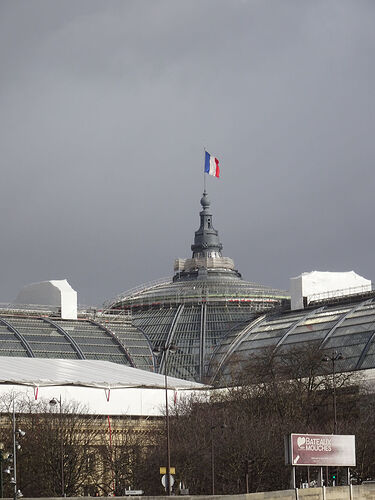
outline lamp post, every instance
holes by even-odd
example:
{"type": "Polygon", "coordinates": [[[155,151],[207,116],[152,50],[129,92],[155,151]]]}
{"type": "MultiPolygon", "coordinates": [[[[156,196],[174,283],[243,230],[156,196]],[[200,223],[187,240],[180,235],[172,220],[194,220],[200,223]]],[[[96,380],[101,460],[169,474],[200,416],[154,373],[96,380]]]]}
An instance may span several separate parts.
{"type": "Polygon", "coordinates": [[[329,362],[329,360],[332,364],[332,372],[333,394],[333,401],[334,421],[334,434],[337,434],[337,412],[336,389],[336,376],[335,365],[336,361],[345,359],[341,352],[333,351],[330,356],[325,356],[321,359],[325,362],[329,362]]]}
{"type": "Polygon", "coordinates": [[[21,446],[18,441],[18,438],[25,436],[25,432],[20,429],[16,429],[15,403],[13,398],[13,410],[12,423],[13,445],[13,476],[10,482],[14,485],[13,499],[16,500],[23,497],[22,491],[17,488],[17,451],[21,449],[21,446]]]}
{"type": "Polygon", "coordinates": [[[3,469],[4,451],[4,445],[1,441],[0,443],[0,495],[2,499],[3,497],[3,469]]]}
{"type": "Polygon", "coordinates": [[[164,365],[165,397],[165,407],[166,429],[166,452],[167,458],[166,483],[166,492],[169,497],[171,494],[170,469],[171,468],[170,461],[170,435],[169,416],[168,393],[168,363],[169,353],[175,353],[178,349],[175,345],[166,343],[164,347],[158,347],[153,350],[153,352],[156,356],[160,356],[164,352],[164,365]]]}
{"type": "Polygon", "coordinates": [[[60,456],[61,478],[61,496],[65,498],[65,490],[64,467],[64,445],[63,436],[62,413],[62,402],[61,393],[58,399],[54,397],[48,403],[52,406],[56,406],[54,405],[59,404],[59,409],[60,419],[59,417],[60,423],[60,456]]]}

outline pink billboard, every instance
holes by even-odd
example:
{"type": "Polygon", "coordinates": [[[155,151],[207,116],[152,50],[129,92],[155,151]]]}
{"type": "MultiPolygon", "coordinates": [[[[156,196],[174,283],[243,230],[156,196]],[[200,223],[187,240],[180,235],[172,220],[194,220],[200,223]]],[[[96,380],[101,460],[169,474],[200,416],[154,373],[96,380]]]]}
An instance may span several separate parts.
{"type": "Polygon", "coordinates": [[[300,434],[289,434],[286,444],[286,462],[293,466],[340,466],[351,467],[356,465],[355,448],[355,435],[340,435],[300,434]]]}

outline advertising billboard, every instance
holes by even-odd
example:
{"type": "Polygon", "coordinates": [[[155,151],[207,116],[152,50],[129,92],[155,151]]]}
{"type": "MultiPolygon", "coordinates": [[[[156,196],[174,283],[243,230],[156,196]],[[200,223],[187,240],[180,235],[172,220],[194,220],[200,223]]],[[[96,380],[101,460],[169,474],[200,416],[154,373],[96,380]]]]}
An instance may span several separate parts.
{"type": "Polygon", "coordinates": [[[337,466],[352,467],[356,465],[355,448],[355,436],[351,435],[291,434],[286,439],[285,447],[286,457],[286,463],[293,466],[337,466]]]}

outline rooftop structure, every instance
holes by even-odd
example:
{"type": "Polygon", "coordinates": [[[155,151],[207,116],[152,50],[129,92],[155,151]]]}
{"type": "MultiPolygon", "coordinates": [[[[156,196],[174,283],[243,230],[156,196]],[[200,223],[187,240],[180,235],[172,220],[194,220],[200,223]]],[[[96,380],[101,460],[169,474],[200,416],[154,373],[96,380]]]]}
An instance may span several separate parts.
{"type": "Polygon", "coordinates": [[[361,292],[371,291],[371,281],[360,276],[353,271],[347,272],[323,272],[313,271],[308,273],[304,273],[297,277],[290,279],[291,305],[291,310],[301,309],[318,300],[333,298],[342,295],[342,290],[345,290],[345,295],[355,295],[361,292]]]}
{"type": "Polygon", "coordinates": [[[77,319],[77,293],[66,280],[51,280],[46,282],[35,283],[25,286],[18,295],[15,301],[16,304],[21,304],[36,305],[43,304],[58,307],[61,314],[61,319],[77,319]]]}

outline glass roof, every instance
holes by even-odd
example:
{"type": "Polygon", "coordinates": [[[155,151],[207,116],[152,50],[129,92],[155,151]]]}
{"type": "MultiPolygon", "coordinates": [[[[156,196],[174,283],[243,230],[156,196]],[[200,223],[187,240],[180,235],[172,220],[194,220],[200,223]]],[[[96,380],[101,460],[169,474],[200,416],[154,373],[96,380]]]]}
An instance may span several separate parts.
{"type": "Polygon", "coordinates": [[[287,349],[312,343],[324,351],[340,350],[344,358],[339,364],[338,369],[346,371],[374,367],[373,360],[375,353],[374,341],[375,335],[375,304],[366,301],[344,306],[329,306],[313,310],[309,309],[296,312],[284,312],[266,316],[253,329],[247,326],[248,332],[244,334],[243,331],[233,331],[216,351],[210,362],[210,378],[213,379],[233,373],[234,365],[238,371],[246,365],[251,357],[256,355],[261,349],[273,347],[276,353],[282,353],[287,349]]]}
{"type": "Polygon", "coordinates": [[[163,347],[171,342],[178,347],[178,352],[168,359],[168,373],[173,376],[210,383],[223,376],[229,377],[235,370],[243,368],[251,358],[266,348],[273,348],[278,355],[296,347],[313,344],[325,352],[339,350],[345,358],[340,364],[341,370],[357,370],[375,367],[375,303],[369,300],[345,305],[328,305],[313,309],[294,311],[277,310],[258,312],[251,302],[200,302],[136,307],[129,312],[116,315],[109,313],[94,318],[87,317],[76,320],[63,320],[55,315],[39,317],[29,316],[25,313],[0,314],[0,356],[100,360],[105,360],[146,370],[164,373],[165,361],[163,356],[156,357],[153,353],[155,347],[163,347]]]}

